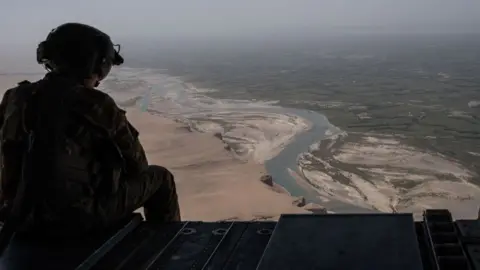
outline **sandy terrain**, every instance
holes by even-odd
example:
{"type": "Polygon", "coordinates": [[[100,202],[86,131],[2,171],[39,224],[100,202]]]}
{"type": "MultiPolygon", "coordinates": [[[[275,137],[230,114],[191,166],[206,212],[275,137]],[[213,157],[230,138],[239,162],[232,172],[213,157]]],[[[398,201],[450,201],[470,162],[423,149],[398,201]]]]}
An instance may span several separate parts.
{"type": "Polygon", "coordinates": [[[304,178],[314,186],[324,201],[335,200],[353,205],[385,212],[413,212],[416,218],[420,217],[423,210],[427,208],[446,208],[451,210],[455,218],[476,218],[480,204],[480,188],[472,182],[479,176],[464,167],[458,162],[437,153],[432,153],[404,144],[401,138],[392,136],[384,136],[373,134],[349,134],[343,133],[325,140],[318,144],[312,146],[309,153],[303,154],[299,160],[299,166],[304,178]]]}
{"type": "Polygon", "coordinates": [[[283,149],[295,136],[299,132],[309,127],[309,124],[301,118],[291,115],[261,112],[221,112],[208,115],[196,115],[188,118],[188,123],[191,128],[197,131],[217,134],[217,136],[230,146],[238,158],[244,160],[252,160],[260,165],[279,154],[283,149]]]}
{"type": "Polygon", "coordinates": [[[164,118],[133,110],[128,112],[128,117],[141,134],[140,138],[146,150],[149,162],[153,164],[159,164],[171,169],[176,177],[183,219],[194,220],[212,220],[235,219],[246,220],[276,217],[283,213],[303,213],[308,211],[292,205],[293,198],[284,193],[278,193],[260,181],[260,177],[266,173],[262,165],[251,162],[240,162],[230,152],[226,151],[222,142],[211,134],[192,132],[182,124],[164,118]]]}
{"type": "Polygon", "coordinates": [[[204,93],[214,90],[208,89],[198,89],[191,84],[185,83],[178,78],[162,74],[155,70],[143,69],[121,68],[114,71],[102,85],[103,89],[114,97],[121,106],[125,107],[138,106],[156,115],[167,116],[181,121],[196,131],[214,134],[230,146],[237,158],[244,160],[252,160],[260,165],[275,156],[299,133],[311,127],[310,123],[304,119],[295,115],[280,113],[272,110],[271,102],[266,102],[242,100],[221,100],[208,97],[204,93]]]}

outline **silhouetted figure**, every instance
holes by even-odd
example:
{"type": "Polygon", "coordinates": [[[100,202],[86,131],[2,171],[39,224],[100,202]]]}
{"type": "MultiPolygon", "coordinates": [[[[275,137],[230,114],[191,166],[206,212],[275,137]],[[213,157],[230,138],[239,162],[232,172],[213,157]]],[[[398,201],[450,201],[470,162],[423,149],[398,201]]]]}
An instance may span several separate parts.
{"type": "Polygon", "coordinates": [[[124,111],[117,106],[111,97],[95,88],[109,73],[113,65],[121,65],[123,61],[108,35],[95,28],[80,23],[66,23],[51,31],[45,41],[40,43],[37,50],[37,61],[49,71],[43,79],[32,83],[25,81],[5,93],[0,106],[1,177],[0,201],[2,217],[9,222],[9,217],[15,220],[14,231],[52,237],[83,236],[111,227],[132,214],[135,209],[143,206],[147,221],[162,223],[180,220],[180,213],[174,178],[170,171],[162,167],[148,164],[144,150],[138,138],[138,132],[128,121],[124,111]]]}

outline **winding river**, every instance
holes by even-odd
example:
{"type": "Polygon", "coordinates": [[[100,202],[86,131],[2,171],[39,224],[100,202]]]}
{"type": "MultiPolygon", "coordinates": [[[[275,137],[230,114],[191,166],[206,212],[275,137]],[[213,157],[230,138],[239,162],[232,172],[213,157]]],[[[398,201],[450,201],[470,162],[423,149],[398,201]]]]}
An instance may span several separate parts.
{"type": "Polygon", "coordinates": [[[309,150],[309,146],[325,138],[325,133],[331,125],[325,116],[316,112],[297,109],[283,108],[274,110],[279,113],[285,113],[297,115],[309,121],[313,125],[310,129],[297,135],[292,142],[285,147],[279,154],[265,163],[266,168],[268,172],[273,178],[276,183],[282,186],[293,196],[303,196],[307,202],[311,202],[316,203],[324,207],[330,211],[337,212],[363,212],[372,212],[372,210],[363,208],[337,200],[331,198],[327,201],[321,200],[318,196],[317,192],[312,188],[302,187],[289,173],[288,169],[298,172],[297,166],[297,159],[300,154],[309,150]]]}

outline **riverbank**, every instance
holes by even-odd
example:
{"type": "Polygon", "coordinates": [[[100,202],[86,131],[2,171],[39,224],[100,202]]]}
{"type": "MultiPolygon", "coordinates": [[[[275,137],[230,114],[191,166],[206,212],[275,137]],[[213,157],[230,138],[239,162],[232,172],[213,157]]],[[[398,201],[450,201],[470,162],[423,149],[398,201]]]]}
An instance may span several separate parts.
{"type": "Polygon", "coordinates": [[[329,207],[329,202],[333,200],[374,211],[387,212],[402,212],[413,213],[416,218],[420,218],[424,209],[433,208],[449,209],[455,218],[476,218],[480,204],[480,189],[475,183],[478,179],[478,174],[462,165],[459,161],[441,154],[409,145],[406,137],[399,135],[385,135],[373,133],[340,133],[311,146],[309,153],[303,153],[299,159],[299,168],[302,178],[315,188],[327,209],[337,211],[334,207],[329,207]]]}

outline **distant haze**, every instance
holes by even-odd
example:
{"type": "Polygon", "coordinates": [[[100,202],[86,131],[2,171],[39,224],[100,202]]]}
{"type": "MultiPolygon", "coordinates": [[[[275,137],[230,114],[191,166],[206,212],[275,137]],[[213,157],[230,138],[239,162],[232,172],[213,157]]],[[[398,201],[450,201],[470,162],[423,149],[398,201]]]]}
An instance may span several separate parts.
{"type": "Polygon", "coordinates": [[[41,39],[54,27],[66,21],[78,21],[93,24],[117,38],[140,36],[148,37],[157,36],[198,36],[245,35],[259,33],[294,31],[305,29],[316,30],[324,32],[347,31],[428,31],[440,32],[445,31],[480,31],[480,1],[474,0],[302,0],[204,0],[198,1],[188,0],[140,0],[136,1],[116,0],[92,0],[76,1],[54,0],[18,0],[14,1],[2,1],[0,12],[0,27],[1,43],[20,43],[37,41],[41,39]]]}
{"type": "Polygon", "coordinates": [[[0,17],[0,71],[10,68],[23,66],[18,62],[29,63],[38,68],[34,60],[35,48],[39,41],[43,40],[51,29],[65,22],[73,21],[91,24],[110,34],[115,42],[134,44],[148,43],[155,48],[156,40],[203,39],[212,42],[211,38],[235,38],[235,42],[257,37],[268,38],[272,35],[288,36],[334,34],[393,33],[480,33],[480,1],[476,0],[296,0],[166,0],[139,0],[135,1],[117,0],[91,0],[77,1],[55,0],[21,0],[1,2],[0,17]]]}

